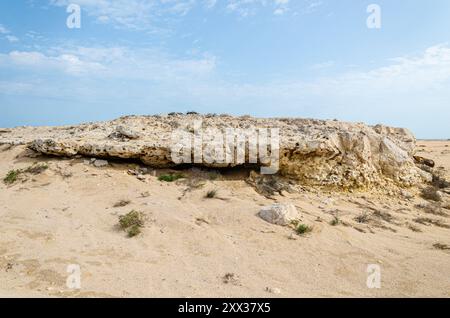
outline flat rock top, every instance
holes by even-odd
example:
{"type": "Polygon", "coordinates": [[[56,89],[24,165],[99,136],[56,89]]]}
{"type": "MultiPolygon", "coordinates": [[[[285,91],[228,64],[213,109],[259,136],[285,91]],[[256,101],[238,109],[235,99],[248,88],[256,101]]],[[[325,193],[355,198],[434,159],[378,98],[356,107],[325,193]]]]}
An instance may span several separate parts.
{"type": "MultiPolygon", "coordinates": [[[[415,150],[415,138],[407,129],[387,127],[381,125],[371,126],[361,123],[353,123],[336,121],[293,118],[253,118],[248,116],[236,117],[225,115],[192,115],[173,114],[150,116],[129,116],[110,121],[83,124],[71,126],[51,127],[19,127],[12,129],[0,129],[0,144],[27,144],[34,150],[47,154],[66,156],[81,155],[105,158],[129,158],[138,159],[148,165],[163,166],[174,166],[170,154],[170,148],[172,141],[172,133],[177,130],[192,132],[195,124],[200,122],[202,129],[216,128],[224,132],[227,128],[244,129],[257,129],[278,128],[280,136],[280,173],[297,178],[306,182],[324,185],[360,185],[377,183],[386,178],[398,183],[411,184],[416,183],[423,179],[423,175],[415,167],[412,156],[415,150]]],[[[223,167],[223,165],[208,164],[212,167],[223,167]]]]}

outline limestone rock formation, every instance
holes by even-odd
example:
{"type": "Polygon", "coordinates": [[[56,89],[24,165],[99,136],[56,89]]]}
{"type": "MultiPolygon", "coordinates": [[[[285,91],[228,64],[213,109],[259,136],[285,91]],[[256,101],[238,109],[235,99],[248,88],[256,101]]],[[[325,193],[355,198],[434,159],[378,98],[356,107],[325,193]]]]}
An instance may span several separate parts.
{"type": "MultiPolygon", "coordinates": [[[[171,151],[174,140],[173,131],[180,130],[195,135],[195,124],[203,130],[214,129],[226,136],[227,129],[244,130],[275,128],[279,129],[279,149],[272,146],[267,154],[279,152],[279,174],[293,178],[305,185],[314,185],[348,187],[368,187],[376,185],[394,184],[402,186],[409,186],[430,180],[431,176],[416,166],[414,160],[415,138],[408,130],[377,125],[372,127],[362,123],[354,123],[308,119],[282,118],[265,119],[246,116],[240,117],[192,114],[188,115],[174,114],[150,116],[129,116],[106,122],[88,123],[75,126],[53,127],[22,127],[0,130],[0,144],[27,144],[32,149],[43,154],[70,157],[78,155],[103,159],[113,158],[136,159],[150,166],[157,167],[174,167],[179,162],[174,162],[171,151]]],[[[196,164],[211,167],[233,167],[243,164],[239,162],[226,163],[201,161],[196,164]]],[[[211,152],[211,145],[220,143],[220,139],[205,140],[201,146],[204,155],[211,152]]],[[[258,167],[267,165],[266,158],[260,155],[253,165],[258,167]]],[[[248,164],[250,154],[246,153],[245,158],[248,164]]],[[[222,136],[216,132],[216,137],[222,136]]]]}

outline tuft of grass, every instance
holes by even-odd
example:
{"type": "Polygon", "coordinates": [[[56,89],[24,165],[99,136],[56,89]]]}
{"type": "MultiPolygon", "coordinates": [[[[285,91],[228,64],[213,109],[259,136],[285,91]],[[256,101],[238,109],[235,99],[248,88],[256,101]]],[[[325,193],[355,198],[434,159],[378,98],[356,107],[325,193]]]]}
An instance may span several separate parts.
{"type": "Polygon", "coordinates": [[[173,182],[180,179],[185,178],[184,175],[180,174],[167,174],[159,176],[158,180],[161,181],[169,182],[173,182]]]}
{"type": "Polygon", "coordinates": [[[217,195],[217,190],[211,190],[209,191],[208,191],[205,197],[209,199],[215,198],[217,195]]]}
{"type": "Polygon", "coordinates": [[[141,228],[139,226],[135,225],[134,225],[127,230],[128,237],[130,237],[131,238],[136,236],[140,234],[141,232],[141,228]]]}
{"type": "Polygon", "coordinates": [[[331,226],[336,226],[340,224],[340,219],[336,216],[335,215],[333,219],[330,223],[331,226]]]}
{"type": "Polygon", "coordinates": [[[3,180],[5,184],[13,184],[17,179],[21,172],[20,170],[13,170],[9,171],[3,180]]]}
{"type": "Polygon", "coordinates": [[[312,232],[313,228],[312,227],[305,224],[298,224],[296,228],[296,230],[297,234],[302,235],[312,232]]]}
{"type": "Polygon", "coordinates": [[[23,172],[32,174],[37,175],[43,172],[49,168],[47,164],[43,163],[45,164],[35,164],[25,169],[23,172]]]}
{"type": "Polygon", "coordinates": [[[359,223],[368,223],[370,219],[367,213],[363,212],[365,213],[362,213],[356,217],[355,216],[355,221],[357,221],[359,223]]]}
{"type": "Polygon", "coordinates": [[[123,216],[119,216],[119,227],[123,230],[127,232],[128,236],[129,237],[133,237],[138,235],[141,233],[141,229],[144,225],[144,215],[140,212],[133,210],[132,211],[123,216]]]}

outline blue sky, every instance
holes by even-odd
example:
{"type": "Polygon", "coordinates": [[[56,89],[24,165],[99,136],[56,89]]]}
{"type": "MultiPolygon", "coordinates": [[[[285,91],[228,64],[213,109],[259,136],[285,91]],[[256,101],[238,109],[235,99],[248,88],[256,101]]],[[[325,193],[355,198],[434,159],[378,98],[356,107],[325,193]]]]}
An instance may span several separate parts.
{"type": "Polygon", "coordinates": [[[18,0],[0,1],[0,126],[76,124],[80,122],[111,119],[126,114],[148,114],[195,110],[201,112],[244,114],[259,116],[288,116],[363,121],[372,124],[380,123],[410,128],[419,138],[450,138],[450,0],[387,0],[183,0],[18,0]],[[81,6],[81,29],[69,29],[65,23],[69,14],[65,10],[71,2],[81,6]],[[381,7],[381,29],[369,29],[366,24],[368,5],[374,3],[381,7]]]}

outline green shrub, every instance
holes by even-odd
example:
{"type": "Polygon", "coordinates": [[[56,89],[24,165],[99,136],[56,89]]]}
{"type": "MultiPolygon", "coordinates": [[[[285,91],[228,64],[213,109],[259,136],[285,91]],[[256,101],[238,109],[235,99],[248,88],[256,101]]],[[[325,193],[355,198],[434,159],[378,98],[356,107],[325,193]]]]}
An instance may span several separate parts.
{"type": "Polygon", "coordinates": [[[298,226],[297,224],[296,230],[297,234],[302,235],[307,233],[312,232],[312,227],[304,224],[299,224],[298,226]]]}
{"type": "Polygon", "coordinates": [[[21,172],[20,170],[12,170],[8,172],[6,176],[3,180],[5,184],[13,184],[17,179],[21,172]]]}
{"type": "Polygon", "coordinates": [[[122,216],[119,216],[119,227],[123,230],[127,232],[128,236],[129,237],[133,237],[138,235],[141,233],[141,229],[144,225],[144,215],[140,212],[134,210],[122,216]]]}
{"type": "Polygon", "coordinates": [[[184,178],[185,177],[181,174],[167,174],[159,176],[158,180],[161,181],[169,182],[173,182],[180,179],[184,178]]]}

